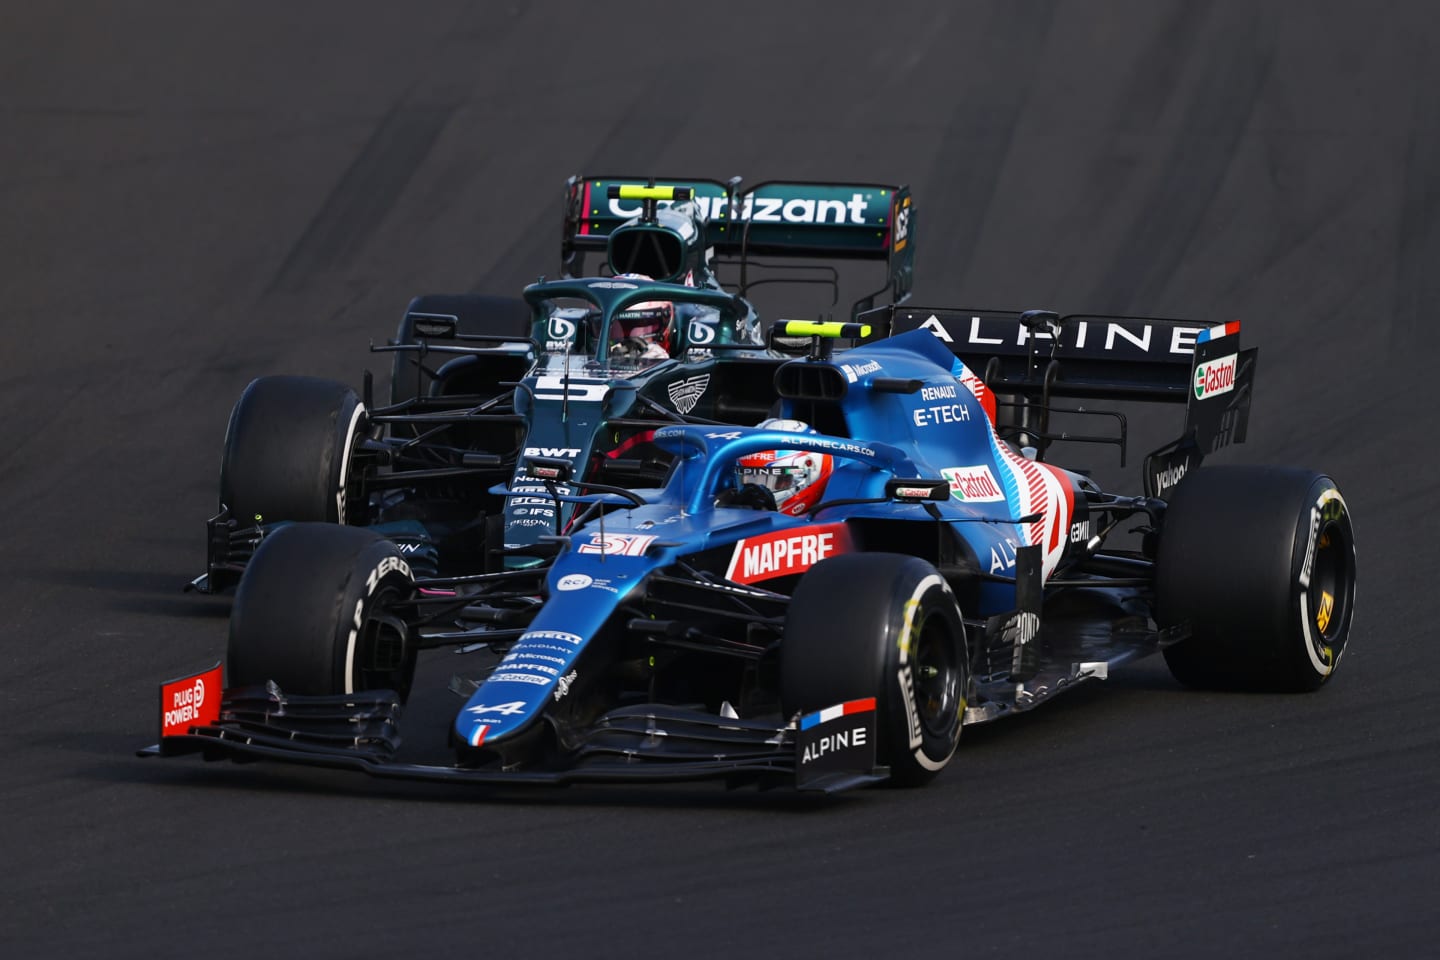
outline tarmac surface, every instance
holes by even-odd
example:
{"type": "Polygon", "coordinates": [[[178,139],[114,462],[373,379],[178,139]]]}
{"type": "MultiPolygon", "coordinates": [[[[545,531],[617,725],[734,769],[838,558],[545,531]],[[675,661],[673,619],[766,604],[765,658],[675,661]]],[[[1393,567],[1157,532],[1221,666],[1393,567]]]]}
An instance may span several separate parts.
{"type": "MultiPolygon", "coordinates": [[[[1000,955],[1305,958],[1430,955],[1440,928],[1440,736],[1432,685],[1440,675],[1434,571],[1437,399],[1430,380],[1440,271],[1440,13],[1432,3],[990,0],[679,5],[658,3],[91,3],[12,5],[0,14],[0,411],[0,710],[0,953],[7,957],[729,956],[1000,955]],[[278,767],[139,761],[132,751],[154,740],[156,682],[209,664],[223,652],[229,601],[179,592],[201,569],[228,409],[252,377],[301,372],[357,382],[371,355],[416,292],[510,292],[557,266],[562,181],[579,172],[908,181],[917,203],[917,303],[1238,319],[1261,357],[1249,443],[1222,460],[1313,465],[1338,479],[1356,521],[1361,581],[1352,645],[1333,684],[1308,697],[1185,692],[1159,662],[1139,664],[1022,718],[967,733],[951,769],[924,791],[863,791],[824,805],[714,787],[503,792],[378,784],[358,776],[278,767]]],[[[1139,490],[1138,445],[1126,472],[1102,463],[1102,475],[1139,490]]]]}

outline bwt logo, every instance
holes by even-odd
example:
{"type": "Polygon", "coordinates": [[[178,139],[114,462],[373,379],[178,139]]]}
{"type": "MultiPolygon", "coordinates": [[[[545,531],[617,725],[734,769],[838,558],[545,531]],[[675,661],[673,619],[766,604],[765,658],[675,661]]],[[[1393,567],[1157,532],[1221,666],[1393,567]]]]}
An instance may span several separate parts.
{"type": "Polygon", "coordinates": [[[578,326],[571,320],[563,317],[551,316],[547,322],[547,338],[545,346],[546,351],[567,351],[571,348],[578,326]]]}

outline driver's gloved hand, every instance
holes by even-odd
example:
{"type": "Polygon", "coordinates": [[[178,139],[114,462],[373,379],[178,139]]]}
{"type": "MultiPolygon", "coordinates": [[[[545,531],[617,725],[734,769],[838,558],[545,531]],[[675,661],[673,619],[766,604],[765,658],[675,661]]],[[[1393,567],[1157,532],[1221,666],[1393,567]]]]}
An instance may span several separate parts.
{"type": "Polygon", "coordinates": [[[763,485],[746,483],[737,488],[730,488],[723,491],[718,495],[715,502],[715,506],[744,507],[759,510],[776,511],[777,506],[773,493],[763,485]]]}

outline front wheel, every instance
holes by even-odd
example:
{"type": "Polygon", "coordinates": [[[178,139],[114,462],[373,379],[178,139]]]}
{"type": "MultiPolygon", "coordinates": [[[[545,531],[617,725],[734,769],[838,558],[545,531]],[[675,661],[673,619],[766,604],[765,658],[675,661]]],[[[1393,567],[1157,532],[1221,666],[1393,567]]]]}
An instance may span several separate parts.
{"type": "Polygon", "coordinates": [[[220,484],[220,502],[236,517],[246,522],[303,521],[345,522],[362,505],[350,502],[354,478],[353,451],[366,426],[366,409],[353,389],[339,382],[303,376],[267,376],[251,381],[232,411],[223,450],[220,484]]]}
{"type": "Polygon", "coordinates": [[[414,594],[413,574],[395,544],[367,530],[321,523],[298,523],[281,527],[262,541],[239,583],[232,610],[227,656],[229,682],[234,687],[274,681],[286,693],[306,695],[338,695],[378,689],[395,690],[403,700],[411,687],[416,661],[414,635],[401,613],[414,594]]]}
{"type": "Polygon", "coordinates": [[[891,767],[891,782],[905,787],[927,783],[949,763],[958,743],[969,682],[969,662],[964,627],[957,603],[946,581],[930,563],[902,554],[860,553],[823,560],[803,576],[791,601],[781,647],[781,702],[787,714],[806,713],[850,700],[875,697],[877,709],[877,761],[891,767]]]}
{"type": "Polygon", "coordinates": [[[1332,677],[1346,648],[1354,611],[1356,574],[1354,534],[1346,502],[1331,478],[1304,470],[1246,466],[1206,467],[1187,475],[1170,500],[1160,534],[1157,560],[1156,621],[1162,627],[1175,627],[1188,636],[1164,650],[1167,664],[1177,680],[1191,687],[1297,692],[1316,690],[1332,677]]]}

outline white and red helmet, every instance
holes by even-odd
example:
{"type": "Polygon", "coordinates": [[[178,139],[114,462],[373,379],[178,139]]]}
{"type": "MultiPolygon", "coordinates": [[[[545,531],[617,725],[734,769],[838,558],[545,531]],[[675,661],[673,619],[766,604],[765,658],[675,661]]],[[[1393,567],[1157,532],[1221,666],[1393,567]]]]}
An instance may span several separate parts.
{"type": "MultiPolygon", "coordinates": [[[[675,309],[673,301],[657,301],[639,302],[614,315],[610,340],[612,353],[629,353],[644,359],[661,359],[670,356],[675,323],[675,309]]],[[[617,274],[616,279],[651,281],[650,277],[641,273],[617,274]]]]}
{"type": "MultiPolygon", "coordinates": [[[[769,450],[741,457],[737,462],[736,475],[737,483],[761,485],[773,493],[778,511],[793,516],[802,515],[820,501],[833,469],[833,461],[830,455],[813,451],[769,450]]],[[[797,433],[816,433],[809,425],[797,420],[772,419],[761,422],[758,427],[797,433]]]]}

